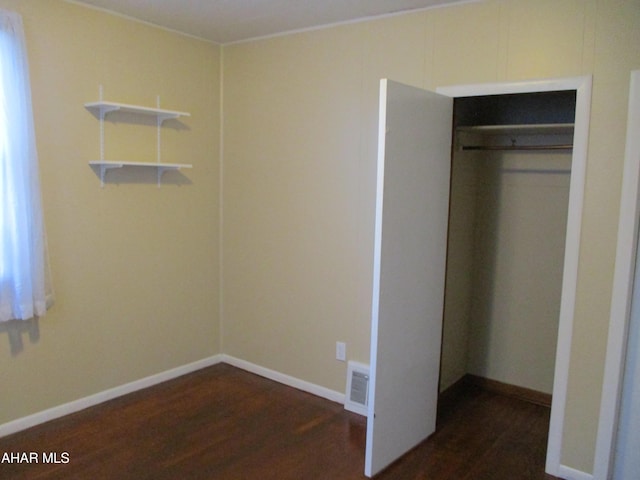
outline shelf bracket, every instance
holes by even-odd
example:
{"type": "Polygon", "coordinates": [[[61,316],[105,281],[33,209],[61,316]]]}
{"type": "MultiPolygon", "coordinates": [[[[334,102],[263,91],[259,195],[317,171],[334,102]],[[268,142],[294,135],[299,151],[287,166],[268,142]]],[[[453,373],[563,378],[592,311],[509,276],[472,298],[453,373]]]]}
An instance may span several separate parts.
{"type": "Polygon", "coordinates": [[[172,166],[171,167],[159,166],[157,168],[157,187],[160,188],[161,186],[161,180],[164,173],[169,170],[177,170],[177,168],[172,166]]]}
{"type": "Polygon", "coordinates": [[[105,182],[105,176],[108,170],[118,168],[122,168],[124,164],[117,164],[113,163],[109,164],[102,163],[98,166],[100,166],[100,170],[101,188],[104,188],[105,182]]]}
{"type": "Polygon", "coordinates": [[[100,113],[100,117],[103,121],[105,119],[106,115],[107,114],[111,112],[120,110],[120,107],[116,106],[105,105],[101,105],[99,108],[100,113]]]}
{"type": "Polygon", "coordinates": [[[161,126],[163,122],[167,120],[176,119],[180,117],[180,115],[178,114],[158,114],[157,117],[160,124],[161,126]]]}
{"type": "Polygon", "coordinates": [[[161,182],[162,176],[164,173],[165,169],[161,167],[157,167],[157,187],[160,188],[161,186],[161,182]]]}

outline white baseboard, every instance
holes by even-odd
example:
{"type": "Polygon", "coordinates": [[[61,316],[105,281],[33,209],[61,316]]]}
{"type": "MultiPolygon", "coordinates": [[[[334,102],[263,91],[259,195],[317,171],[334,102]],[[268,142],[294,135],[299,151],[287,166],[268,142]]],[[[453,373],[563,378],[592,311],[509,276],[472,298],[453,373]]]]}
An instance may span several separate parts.
{"type": "Polygon", "coordinates": [[[46,410],[0,425],[0,438],[34,426],[96,405],[121,396],[155,385],[221,362],[223,355],[216,355],[195,362],[172,369],[153,375],[116,387],[64,404],[46,410]]]}
{"type": "Polygon", "coordinates": [[[564,479],[569,480],[594,480],[593,475],[562,465],[560,465],[558,469],[558,476],[564,479]]]}
{"type": "Polygon", "coordinates": [[[337,403],[344,404],[345,398],[345,394],[281,373],[228,355],[223,353],[221,361],[228,364],[288,386],[298,389],[329,400],[337,403]]]}
{"type": "Polygon", "coordinates": [[[85,409],[116,398],[193,372],[200,369],[220,363],[225,363],[269,379],[338,403],[344,404],[345,398],[344,394],[281,373],[228,355],[220,354],[150,376],[45,410],[16,420],[0,425],[0,438],[29,428],[85,409]]]}

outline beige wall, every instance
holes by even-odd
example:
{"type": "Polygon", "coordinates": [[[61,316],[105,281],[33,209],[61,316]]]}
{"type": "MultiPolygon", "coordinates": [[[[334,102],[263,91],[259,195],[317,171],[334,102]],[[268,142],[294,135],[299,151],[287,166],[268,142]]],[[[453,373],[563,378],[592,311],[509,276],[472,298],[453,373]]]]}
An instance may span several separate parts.
{"type": "MultiPolygon", "coordinates": [[[[441,390],[445,389],[467,373],[548,393],[552,393],[562,282],[562,275],[570,176],[571,157],[570,153],[528,152],[472,152],[456,152],[453,165],[447,277],[441,367],[441,390]]],[[[519,139],[518,144],[533,144],[533,139],[519,139]]],[[[551,138],[547,143],[559,143],[551,138]]]]}
{"type": "Polygon", "coordinates": [[[376,124],[378,80],[381,76],[428,88],[454,84],[508,81],[593,74],[594,85],[577,299],[562,457],[562,464],[587,472],[592,470],[608,320],[624,142],[629,71],[640,66],[640,9],[637,1],[591,0],[491,0],[224,47],[225,120],[224,129],[224,352],[339,391],[343,388],[345,365],[334,360],[335,340],[346,341],[348,358],[368,362],[376,124]]]}
{"type": "Polygon", "coordinates": [[[566,172],[571,166],[571,154],[505,154],[485,161],[490,163],[481,173],[478,195],[478,213],[475,249],[474,288],[469,339],[468,369],[470,373],[508,383],[549,393],[553,390],[555,359],[560,306],[570,176],[566,172]]]}
{"type": "MultiPolygon", "coordinates": [[[[0,0],[0,7],[21,13],[25,27],[31,73],[35,122],[46,223],[56,304],[40,322],[40,340],[33,344],[23,332],[24,351],[11,356],[8,333],[0,334],[0,424],[219,353],[218,281],[219,85],[219,47],[211,44],[58,0],[0,0]],[[183,177],[167,173],[162,188],[156,188],[155,173],[133,170],[107,174],[114,181],[101,190],[99,178],[87,162],[99,158],[99,121],[82,104],[98,99],[98,84],[103,84],[107,100],[154,106],[158,94],[163,107],[192,113],[179,124],[167,121],[162,133],[164,161],[194,164],[192,170],[185,170],[183,177]]],[[[126,117],[122,123],[106,122],[106,154],[113,159],[155,162],[156,127],[131,123],[126,117]]]]}

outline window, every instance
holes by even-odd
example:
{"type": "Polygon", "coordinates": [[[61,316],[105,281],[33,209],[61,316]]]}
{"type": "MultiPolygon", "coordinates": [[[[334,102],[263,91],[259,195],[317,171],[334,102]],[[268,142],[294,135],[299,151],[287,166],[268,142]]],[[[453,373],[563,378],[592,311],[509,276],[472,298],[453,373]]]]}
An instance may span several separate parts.
{"type": "Polygon", "coordinates": [[[0,321],[23,320],[43,315],[51,298],[47,298],[46,260],[38,170],[38,164],[32,115],[30,87],[22,20],[18,14],[0,9],[0,321]]]}

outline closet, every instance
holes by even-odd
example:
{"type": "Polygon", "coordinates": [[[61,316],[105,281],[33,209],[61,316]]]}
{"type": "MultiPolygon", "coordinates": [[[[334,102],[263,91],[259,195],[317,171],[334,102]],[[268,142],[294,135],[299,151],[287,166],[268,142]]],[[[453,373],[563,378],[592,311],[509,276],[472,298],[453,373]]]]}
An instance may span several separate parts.
{"type": "Polygon", "coordinates": [[[454,105],[449,225],[440,379],[440,392],[444,391],[466,375],[492,380],[548,394],[552,394],[562,284],[576,99],[575,90],[467,97],[455,98],[454,105]]]}

